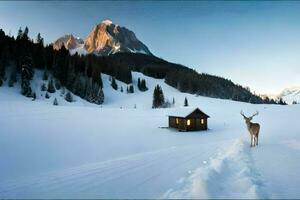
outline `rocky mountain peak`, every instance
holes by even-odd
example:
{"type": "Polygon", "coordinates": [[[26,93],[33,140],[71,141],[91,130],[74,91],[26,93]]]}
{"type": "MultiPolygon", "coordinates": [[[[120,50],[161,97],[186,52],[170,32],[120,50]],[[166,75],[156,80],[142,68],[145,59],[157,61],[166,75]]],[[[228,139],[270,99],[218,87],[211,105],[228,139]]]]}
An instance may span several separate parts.
{"type": "Polygon", "coordinates": [[[77,48],[83,44],[84,42],[81,38],[77,37],[75,37],[71,34],[67,34],[57,39],[53,44],[53,48],[56,50],[58,50],[64,45],[66,49],[67,49],[71,50],[77,48]]]}

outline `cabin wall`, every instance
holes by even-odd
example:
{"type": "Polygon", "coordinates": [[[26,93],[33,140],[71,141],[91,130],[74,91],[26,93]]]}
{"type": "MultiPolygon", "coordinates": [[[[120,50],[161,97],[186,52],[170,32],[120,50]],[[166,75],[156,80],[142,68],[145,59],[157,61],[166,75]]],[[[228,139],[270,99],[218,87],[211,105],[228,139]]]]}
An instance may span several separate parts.
{"type": "Polygon", "coordinates": [[[183,118],[177,117],[169,116],[169,127],[176,128],[182,131],[192,131],[203,130],[207,130],[207,119],[202,117],[201,118],[197,117],[191,118],[192,117],[187,118],[183,118]],[[205,120],[203,124],[201,124],[201,119],[205,120]],[[190,120],[190,124],[188,127],[187,122],[189,120],[190,120]],[[178,120],[178,125],[176,122],[176,117],[178,120]]]}

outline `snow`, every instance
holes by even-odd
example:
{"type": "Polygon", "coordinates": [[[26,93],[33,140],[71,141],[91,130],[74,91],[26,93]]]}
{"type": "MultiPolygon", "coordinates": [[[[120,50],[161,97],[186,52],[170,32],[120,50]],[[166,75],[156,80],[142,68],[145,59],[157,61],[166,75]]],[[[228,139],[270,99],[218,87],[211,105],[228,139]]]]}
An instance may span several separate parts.
{"type": "MultiPolygon", "coordinates": [[[[300,105],[281,106],[277,105],[254,105],[240,102],[202,97],[180,92],[165,84],[163,80],[151,78],[138,73],[133,73],[134,94],[126,94],[127,84],[117,81],[119,87],[117,91],[111,89],[108,75],[103,75],[105,102],[100,106],[89,103],[79,97],[75,97],[75,102],[69,103],[64,100],[60,90],[51,95],[50,99],[44,99],[44,92],[39,92],[38,98],[34,101],[19,94],[20,89],[19,84],[12,88],[5,86],[0,87],[0,198],[145,198],[299,198],[300,173],[300,128],[297,124],[300,109],[300,105]],[[168,126],[167,114],[183,106],[185,96],[188,100],[191,108],[198,107],[210,116],[208,123],[209,130],[197,132],[179,132],[173,129],[163,128],[168,126]],[[250,142],[245,123],[240,114],[242,109],[247,116],[259,110],[259,115],[252,120],[261,124],[261,130],[258,147],[250,148],[250,142]],[[169,99],[175,98],[175,107],[166,109],[151,109],[153,89],[157,84],[161,85],[165,97],[169,99]],[[145,92],[137,91],[137,78],[144,78],[149,89],[145,92]],[[54,97],[58,98],[59,106],[52,106],[54,97]],[[120,85],[125,92],[120,92],[120,85]]],[[[43,72],[37,70],[31,87],[37,92],[44,81],[39,80],[43,72]]]]}
{"type": "Polygon", "coordinates": [[[69,50],[69,51],[71,55],[74,55],[77,51],[78,55],[86,55],[87,53],[86,49],[84,48],[84,44],[78,44],[77,46],[79,47],[72,49],[69,50]]]}
{"type": "MultiPolygon", "coordinates": [[[[186,117],[194,111],[195,111],[196,108],[197,110],[197,107],[180,107],[172,109],[172,111],[167,115],[171,116],[186,117]]],[[[198,108],[200,111],[201,109],[198,108]]]]}
{"type": "Polygon", "coordinates": [[[148,53],[142,49],[139,50],[127,48],[131,53],[137,53],[144,54],[148,55],[150,53],[148,53]]]}
{"type": "Polygon", "coordinates": [[[281,90],[282,91],[276,94],[269,94],[264,96],[268,96],[269,98],[278,99],[282,98],[286,103],[291,104],[295,101],[298,103],[300,103],[300,86],[290,86],[292,87],[288,87],[281,90]]]}
{"type": "Polygon", "coordinates": [[[112,21],[108,19],[104,20],[100,23],[102,23],[108,25],[112,24],[112,21]]]}

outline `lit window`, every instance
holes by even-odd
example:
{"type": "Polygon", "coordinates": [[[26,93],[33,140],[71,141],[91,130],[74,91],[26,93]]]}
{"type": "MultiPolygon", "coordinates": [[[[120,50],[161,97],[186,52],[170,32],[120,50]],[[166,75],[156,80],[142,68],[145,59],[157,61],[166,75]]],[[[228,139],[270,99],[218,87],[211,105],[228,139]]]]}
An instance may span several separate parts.
{"type": "Polygon", "coordinates": [[[190,126],[191,122],[189,118],[187,121],[187,125],[190,126]]]}
{"type": "Polygon", "coordinates": [[[176,124],[179,124],[179,120],[180,119],[176,118],[176,124]]]}
{"type": "Polygon", "coordinates": [[[204,119],[201,119],[201,124],[204,124],[204,119]]]}

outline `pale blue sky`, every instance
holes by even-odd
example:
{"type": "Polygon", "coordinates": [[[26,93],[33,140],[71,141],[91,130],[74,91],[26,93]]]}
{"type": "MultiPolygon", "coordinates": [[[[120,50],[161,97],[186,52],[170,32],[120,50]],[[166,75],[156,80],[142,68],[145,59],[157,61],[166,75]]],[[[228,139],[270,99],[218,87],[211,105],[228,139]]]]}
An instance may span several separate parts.
{"type": "Polygon", "coordinates": [[[300,2],[295,1],[287,2],[270,1],[264,2],[245,1],[239,2],[212,1],[208,2],[204,1],[168,1],[164,2],[138,1],[119,1],[115,2],[91,1],[67,1],[63,2],[21,1],[16,2],[2,1],[0,5],[0,27],[6,31],[15,34],[20,26],[28,26],[33,37],[40,31],[46,42],[51,42],[62,35],[68,33],[72,33],[77,36],[85,38],[95,25],[105,19],[110,19],[115,23],[133,30],[141,41],[145,43],[154,54],[167,60],[185,65],[198,71],[222,76],[242,85],[247,86],[258,93],[273,93],[287,86],[300,85],[300,2]]]}

